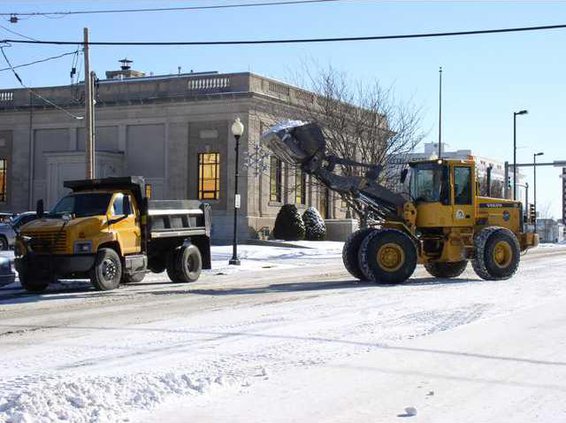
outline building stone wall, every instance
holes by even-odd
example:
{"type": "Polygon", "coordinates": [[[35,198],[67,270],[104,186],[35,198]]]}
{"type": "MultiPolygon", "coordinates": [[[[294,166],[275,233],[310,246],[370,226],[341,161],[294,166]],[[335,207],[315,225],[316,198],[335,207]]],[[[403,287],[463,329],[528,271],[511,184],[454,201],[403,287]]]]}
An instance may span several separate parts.
{"type": "MultiPolygon", "coordinates": [[[[213,211],[213,238],[217,243],[231,240],[234,211],[235,142],[230,130],[233,120],[239,116],[245,126],[245,132],[240,141],[239,190],[242,200],[239,216],[238,234],[241,240],[257,236],[257,231],[265,227],[271,229],[281,204],[295,202],[295,170],[284,165],[281,202],[270,202],[270,181],[269,168],[256,173],[255,167],[245,168],[244,159],[253,153],[263,131],[273,122],[273,117],[267,117],[264,112],[274,104],[296,108],[310,94],[285,84],[249,73],[234,74],[190,74],[101,81],[96,92],[95,116],[97,161],[107,164],[123,175],[143,175],[152,186],[153,197],[157,199],[198,198],[198,153],[220,152],[220,194],[218,200],[209,200],[213,211]]],[[[59,189],[61,178],[78,172],[82,165],[86,169],[84,121],[76,119],[30,96],[26,89],[0,90],[0,155],[8,159],[8,200],[0,205],[0,210],[16,212],[33,209],[37,200],[44,198],[52,207],[59,189]]],[[[37,88],[33,90],[77,116],[84,115],[82,86],[37,88]]],[[[345,216],[341,203],[307,178],[306,204],[297,204],[300,211],[311,205],[321,209],[328,202],[328,218],[339,218],[345,216]]],[[[97,171],[107,175],[113,173],[97,166],[97,171]]]]}

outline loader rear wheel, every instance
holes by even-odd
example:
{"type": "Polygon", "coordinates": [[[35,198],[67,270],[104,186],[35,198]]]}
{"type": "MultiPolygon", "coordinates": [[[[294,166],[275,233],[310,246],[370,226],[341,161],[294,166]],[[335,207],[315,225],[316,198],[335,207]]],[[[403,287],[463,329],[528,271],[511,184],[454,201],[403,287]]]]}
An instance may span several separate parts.
{"type": "Polygon", "coordinates": [[[365,279],[364,274],[360,267],[358,259],[358,255],[360,247],[364,239],[367,235],[376,230],[373,228],[365,228],[356,231],[351,234],[346,241],[343,247],[342,256],[343,262],[346,269],[351,275],[358,279],[363,280],[365,279]]]}
{"type": "Polygon", "coordinates": [[[101,248],[97,254],[94,266],[90,272],[90,279],[93,286],[100,291],[104,291],[116,289],[120,284],[122,277],[122,265],[120,257],[116,251],[110,248],[101,248]]]}
{"type": "Polygon", "coordinates": [[[467,260],[456,262],[436,262],[428,263],[424,265],[425,268],[432,276],[440,278],[454,278],[459,276],[463,273],[466,268],[468,263],[467,260]]]}
{"type": "Polygon", "coordinates": [[[358,256],[360,268],[363,272],[366,279],[380,283],[391,284],[397,284],[406,281],[414,272],[417,262],[417,252],[416,247],[412,240],[403,232],[393,229],[381,229],[369,234],[364,239],[360,247],[358,256]]]}
{"type": "Polygon", "coordinates": [[[167,262],[167,273],[172,282],[181,283],[194,282],[199,278],[202,268],[202,257],[200,251],[197,246],[191,244],[186,246],[177,247],[169,254],[167,262]]]}
{"type": "Polygon", "coordinates": [[[475,257],[472,262],[474,270],[479,277],[485,280],[503,280],[508,279],[513,276],[517,269],[520,261],[520,248],[519,243],[515,235],[509,229],[498,227],[488,227],[480,231],[474,239],[475,249],[475,257]]]}

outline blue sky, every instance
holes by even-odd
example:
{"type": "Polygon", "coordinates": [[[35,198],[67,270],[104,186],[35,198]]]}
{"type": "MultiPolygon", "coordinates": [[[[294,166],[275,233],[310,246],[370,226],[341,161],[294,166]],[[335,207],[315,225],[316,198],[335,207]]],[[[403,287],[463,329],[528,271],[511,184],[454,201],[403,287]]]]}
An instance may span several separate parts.
{"type": "MultiPolygon", "coordinates": [[[[324,66],[329,64],[356,79],[393,86],[398,100],[423,108],[423,129],[429,130],[427,140],[437,141],[438,67],[443,66],[443,140],[453,149],[472,149],[475,154],[512,161],[512,135],[513,111],[528,109],[529,115],[517,117],[518,162],[532,161],[533,152],[544,151],[543,161],[566,160],[565,128],[566,30],[448,38],[291,45],[168,47],[92,47],[91,56],[92,68],[100,75],[119,66],[118,60],[124,57],[134,60],[134,68],[156,74],[176,73],[179,65],[183,72],[216,70],[222,72],[249,71],[287,81],[305,61],[315,61],[324,66]]],[[[207,41],[216,40],[339,37],[450,31],[561,24],[566,24],[566,2],[487,2],[431,2],[347,0],[339,2],[285,6],[155,13],[68,16],[60,18],[35,17],[21,20],[16,24],[0,22],[6,28],[36,39],[81,41],[83,27],[89,27],[92,41],[207,41]]],[[[255,2],[251,0],[219,1],[31,1],[0,1],[0,12],[37,12],[103,9],[168,7],[255,2]]],[[[71,56],[19,70],[21,78],[29,86],[62,85],[69,83],[71,56]]],[[[537,172],[539,210],[548,207],[555,218],[561,217],[561,182],[558,168],[539,168],[537,172]]],[[[13,64],[20,64],[74,50],[71,46],[51,46],[13,45],[5,50],[13,64]]],[[[17,87],[17,82],[9,72],[0,72],[0,88],[17,87]]],[[[1,38],[18,38],[0,27],[1,38]]],[[[524,171],[532,180],[532,169],[524,171]]]]}

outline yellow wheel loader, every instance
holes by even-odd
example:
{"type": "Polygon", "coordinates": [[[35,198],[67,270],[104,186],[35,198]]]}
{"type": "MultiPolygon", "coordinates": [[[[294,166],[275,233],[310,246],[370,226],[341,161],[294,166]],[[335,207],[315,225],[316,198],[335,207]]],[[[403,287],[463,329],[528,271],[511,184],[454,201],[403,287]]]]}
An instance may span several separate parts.
{"type": "Polygon", "coordinates": [[[400,175],[401,182],[408,186],[408,193],[396,193],[376,182],[378,167],[326,154],[325,140],[320,128],[314,124],[291,121],[275,125],[262,136],[262,143],[279,158],[301,169],[364,210],[370,225],[353,233],[345,243],[343,250],[343,261],[347,270],[356,278],[388,284],[402,283],[411,277],[418,262],[433,276],[440,278],[453,278],[461,275],[470,260],[478,277],[487,280],[509,279],[518,269],[520,253],[539,244],[538,234],[526,231],[521,202],[479,196],[474,160],[442,159],[412,162],[400,175]],[[336,164],[371,167],[363,176],[345,176],[336,172],[336,164]]]}

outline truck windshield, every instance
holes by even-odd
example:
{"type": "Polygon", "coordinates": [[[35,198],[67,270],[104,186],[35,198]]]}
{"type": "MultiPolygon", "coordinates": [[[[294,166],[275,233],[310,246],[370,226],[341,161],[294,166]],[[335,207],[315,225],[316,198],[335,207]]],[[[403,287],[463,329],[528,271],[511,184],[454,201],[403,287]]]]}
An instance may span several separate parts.
{"type": "Polygon", "coordinates": [[[447,196],[448,192],[447,187],[442,188],[447,182],[447,177],[443,177],[443,173],[447,175],[446,166],[439,165],[431,163],[424,163],[414,165],[411,170],[410,190],[411,196],[414,201],[427,202],[445,202],[448,198],[447,196]]]}
{"type": "Polygon", "coordinates": [[[49,215],[60,216],[67,214],[71,214],[77,217],[81,217],[101,215],[105,215],[107,211],[112,195],[111,193],[86,193],[84,194],[71,194],[63,197],[51,211],[49,215]]]}

